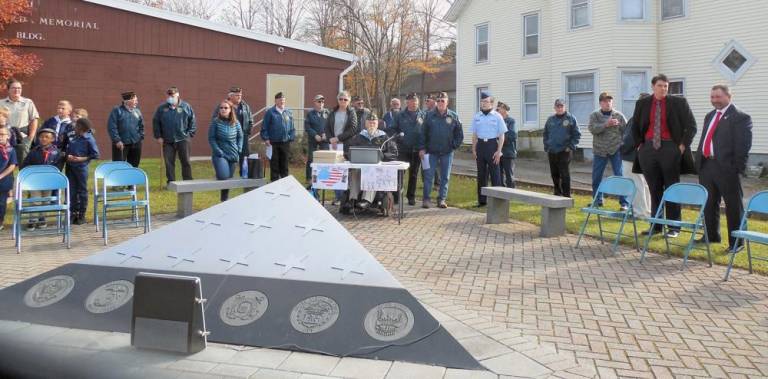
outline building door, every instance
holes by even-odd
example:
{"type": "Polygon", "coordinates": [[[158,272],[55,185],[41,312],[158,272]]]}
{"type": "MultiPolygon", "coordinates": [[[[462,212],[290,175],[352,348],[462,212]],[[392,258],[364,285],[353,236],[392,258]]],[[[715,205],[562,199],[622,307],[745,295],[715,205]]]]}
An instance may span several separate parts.
{"type": "Polygon", "coordinates": [[[266,98],[267,102],[266,106],[270,107],[274,105],[274,97],[276,93],[283,92],[286,98],[286,107],[291,110],[294,118],[294,127],[299,131],[303,131],[304,112],[304,76],[272,74],[267,74],[267,91],[266,98]]]}

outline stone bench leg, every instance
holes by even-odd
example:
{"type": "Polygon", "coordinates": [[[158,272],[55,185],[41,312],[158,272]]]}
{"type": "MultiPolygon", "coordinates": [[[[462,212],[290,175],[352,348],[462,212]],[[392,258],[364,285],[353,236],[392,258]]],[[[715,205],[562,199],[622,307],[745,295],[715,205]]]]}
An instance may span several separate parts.
{"type": "Polygon", "coordinates": [[[177,193],[177,217],[182,218],[191,215],[193,212],[193,194],[191,191],[186,193],[177,193]]]}
{"type": "Polygon", "coordinates": [[[494,224],[507,223],[509,220],[509,201],[507,200],[492,197],[488,196],[487,199],[487,213],[486,224],[494,224]]]}
{"type": "Polygon", "coordinates": [[[541,214],[541,222],[540,237],[552,237],[564,235],[566,230],[565,224],[566,208],[554,208],[542,207],[541,214]]]}

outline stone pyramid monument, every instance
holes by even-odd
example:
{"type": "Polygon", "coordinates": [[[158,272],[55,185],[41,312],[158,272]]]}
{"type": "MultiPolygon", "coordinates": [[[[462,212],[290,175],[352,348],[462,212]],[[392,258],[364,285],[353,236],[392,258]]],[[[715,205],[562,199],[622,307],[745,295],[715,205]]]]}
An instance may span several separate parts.
{"type": "Polygon", "coordinates": [[[134,277],[139,271],[200,276],[205,299],[205,316],[211,342],[305,351],[333,355],[413,362],[457,368],[478,369],[483,368],[365,248],[291,176],[232,199],[74,263],[68,264],[0,291],[0,319],[83,329],[130,332],[134,277]]]}

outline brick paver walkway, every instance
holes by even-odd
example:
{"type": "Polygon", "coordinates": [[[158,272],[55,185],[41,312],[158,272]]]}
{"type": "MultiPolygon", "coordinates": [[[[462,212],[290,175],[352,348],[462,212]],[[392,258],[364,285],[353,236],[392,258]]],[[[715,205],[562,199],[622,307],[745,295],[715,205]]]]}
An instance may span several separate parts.
{"type": "MultiPolygon", "coordinates": [[[[343,218],[342,223],[421,301],[471,353],[496,373],[504,374],[526,366],[532,371],[520,376],[599,377],[759,377],[768,375],[768,278],[736,271],[730,282],[722,283],[723,267],[709,268],[701,262],[691,262],[687,271],[680,271],[681,260],[652,254],[644,265],[639,264],[636,251],[624,249],[617,257],[610,254],[610,246],[588,239],[575,249],[575,236],[539,239],[537,227],[526,224],[483,225],[484,214],[456,209],[411,210],[399,226],[392,220],[375,217],[343,218]]],[[[76,228],[71,251],[51,239],[25,240],[26,251],[16,256],[10,241],[0,250],[0,288],[101,250],[102,243],[90,225],[76,228]]],[[[296,353],[284,357],[272,368],[293,373],[312,357],[296,353]]],[[[230,366],[235,358],[226,358],[229,363],[189,365],[179,361],[169,368],[213,373],[230,366]]],[[[380,369],[388,378],[429,369],[391,362],[380,369]]],[[[355,360],[336,359],[326,375],[344,376],[345,363],[355,360]]],[[[138,229],[124,229],[112,234],[115,242],[139,234],[138,229]]],[[[434,369],[435,377],[465,377],[467,373],[434,369]]],[[[158,216],[153,220],[156,228],[172,220],[171,216],[158,216]]]]}

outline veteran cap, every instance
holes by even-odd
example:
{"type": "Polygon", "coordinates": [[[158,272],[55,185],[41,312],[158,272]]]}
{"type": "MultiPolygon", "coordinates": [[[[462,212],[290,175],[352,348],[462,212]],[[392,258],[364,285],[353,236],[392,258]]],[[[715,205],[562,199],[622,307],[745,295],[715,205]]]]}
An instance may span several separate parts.
{"type": "Polygon", "coordinates": [[[607,99],[609,99],[613,100],[613,97],[610,93],[606,92],[601,92],[599,96],[599,101],[603,101],[607,99]]]}
{"type": "Polygon", "coordinates": [[[562,106],[566,105],[566,103],[565,99],[561,98],[557,98],[554,103],[555,106],[562,106]]]}
{"type": "Polygon", "coordinates": [[[120,94],[123,100],[129,100],[136,96],[135,92],[131,91],[127,91],[120,94]]]}

